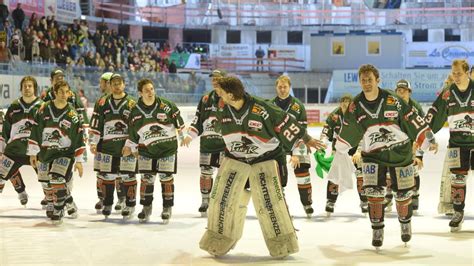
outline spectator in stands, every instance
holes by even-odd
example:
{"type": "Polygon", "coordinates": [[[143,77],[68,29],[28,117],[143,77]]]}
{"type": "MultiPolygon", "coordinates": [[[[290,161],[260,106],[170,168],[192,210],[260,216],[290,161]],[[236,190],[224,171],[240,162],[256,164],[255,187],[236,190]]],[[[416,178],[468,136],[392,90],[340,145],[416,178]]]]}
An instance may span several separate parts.
{"type": "Polygon", "coordinates": [[[33,12],[30,17],[29,24],[28,23],[28,28],[30,28],[34,26],[34,22],[37,20],[38,20],[37,14],[34,12],[33,12]]]}
{"type": "Polygon", "coordinates": [[[31,61],[32,59],[32,49],[34,38],[33,34],[29,26],[23,33],[23,37],[24,55],[24,60],[27,61],[31,61]]]}
{"type": "Polygon", "coordinates": [[[40,57],[42,58],[43,62],[51,62],[51,50],[49,44],[49,40],[45,38],[39,45],[40,47],[40,57]]]}
{"type": "MultiPolygon", "coordinates": [[[[9,49],[6,46],[6,45],[5,41],[0,41],[0,64],[7,64],[10,62],[11,56],[9,49]]],[[[5,65],[3,66],[3,70],[5,70],[9,67],[5,65]]]]}
{"type": "Polygon", "coordinates": [[[170,64],[169,65],[168,70],[170,74],[176,74],[177,72],[177,67],[175,61],[176,60],[172,60],[170,64]]]}
{"type": "Polygon", "coordinates": [[[12,17],[14,21],[15,27],[15,28],[22,29],[23,23],[25,19],[25,14],[21,7],[21,3],[17,3],[17,7],[16,8],[12,13],[12,17]]]}
{"type": "Polygon", "coordinates": [[[255,55],[257,59],[257,65],[256,70],[259,71],[259,65],[261,65],[261,67],[260,67],[263,72],[263,57],[265,56],[265,52],[264,51],[261,47],[260,45],[259,48],[256,50],[255,55]]]}
{"type": "Polygon", "coordinates": [[[7,44],[10,43],[12,36],[14,32],[14,28],[11,24],[9,20],[5,20],[4,23],[4,30],[6,33],[7,40],[6,41],[7,44]]]}
{"type": "Polygon", "coordinates": [[[12,61],[17,62],[21,61],[22,45],[22,43],[20,37],[17,33],[15,33],[12,38],[9,49],[10,49],[11,59],[12,61]]]}
{"type": "Polygon", "coordinates": [[[3,0],[0,0],[0,31],[3,30],[3,25],[5,20],[7,20],[9,15],[9,11],[7,5],[5,5],[3,0]]]}

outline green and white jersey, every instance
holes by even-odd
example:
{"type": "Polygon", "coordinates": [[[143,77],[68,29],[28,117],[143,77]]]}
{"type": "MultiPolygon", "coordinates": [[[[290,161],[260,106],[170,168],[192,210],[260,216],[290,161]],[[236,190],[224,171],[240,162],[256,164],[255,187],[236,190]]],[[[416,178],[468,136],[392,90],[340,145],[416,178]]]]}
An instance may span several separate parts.
{"type": "Polygon", "coordinates": [[[83,154],[85,151],[85,146],[83,136],[83,127],[80,118],[72,105],[68,103],[63,109],[57,109],[51,100],[50,102],[43,103],[39,109],[35,119],[38,122],[33,127],[28,143],[27,155],[37,155],[40,162],[48,163],[58,158],[63,157],[75,158],[76,162],[84,162],[83,154]]]}
{"type": "Polygon", "coordinates": [[[188,129],[188,133],[193,139],[200,135],[200,153],[214,153],[224,151],[225,145],[221,135],[215,131],[216,116],[217,106],[220,99],[217,94],[214,90],[207,94],[202,97],[199,103],[194,117],[192,122],[188,129]]]}
{"type": "MultiPolygon", "coordinates": [[[[95,103],[94,106],[90,122],[91,129],[94,124],[97,128],[99,113],[99,107],[105,103],[106,99],[110,94],[106,93],[103,93],[95,103]]],[[[99,142],[97,144],[97,151],[100,152],[101,150],[101,144],[100,139],[99,142]]],[[[93,135],[90,131],[89,134],[89,139],[92,139],[93,135]]]]}
{"type": "Polygon", "coordinates": [[[145,105],[140,98],[137,104],[132,110],[130,118],[129,131],[129,136],[125,145],[131,148],[134,153],[138,150],[139,154],[148,158],[156,159],[170,156],[176,153],[178,148],[177,131],[181,131],[184,127],[184,123],[179,110],[174,103],[166,99],[157,96],[153,105],[149,106],[145,105]]]}
{"type": "MultiPolygon", "coordinates": [[[[86,110],[81,101],[79,95],[75,91],[71,89],[72,95],[72,96],[68,98],[68,102],[71,103],[77,112],[84,126],[87,127],[89,126],[89,118],[88,118],[86,110]]],[[[51,87],[41,94],[41,99],[45,102],[50,101],[55,99],[55,97],[52,90],[52,87],[51,87]]]]}
{"type": "MultiPolygon", "coordinates": [[[[280,108],[297,121],[302,127],[307,128],[307,116],[305,108],[303,104],[300,100],[294,97],[290,96],[283,100],[276,97],[271,100],[273,104],[274,104],[280,108]]],[[[298,149],[293,149],[293,155],[307,155],[308,153],[306,146],[301,142],[298,149]]],[[[289,150],[288,153],[292,153],[289,150]]]]}
{"type": "Polygon", "coordinates": [[[101,152],[117,157],[122,157],[122,149],[129,135],[129,123],[131,111],[136,106],[136,101],[129,95],[125,94],[123,98],[117,100],[113,99],[113,95],[108,95],[107,97],[103,98],[99,102],[96,119],[89,130],[91,139],[90,138],[90,143],[96,145],[101,141],[101,152]]]}
{"type": "Polygon", "coordinates": [[[216,131],[222,134],[226,147],[226,155],[237,160],[251,164],[273,159],[280,158],[285,155],[287,151],[293,150],[295,146],[303,137],[307,137],[305,127],[278,107],[268,101],[246,94],[244,106],[238,111],[221,101],[218,106],[217,115],[216,131]]]}
{"type": "Polygon", "coordinates": [[[428,140],[425,138],[426,132],[431,132],[428,126],[422,118],[408,105],[394,93],[388,90],[379,89],[379,96],[373,101],[369,102],[365,97],[363,93],[358,94],[350,105],[344,116],[342,123],[342,127],[337,138],[336,146],[336,150],[343,153],[347,152],[351,147],[355,147],[362,141],[360,146],[362,157],[365,162],[371,162],[388,166],[406,166],[412,162],[412,144],[415,140],[419,146],[425,148],[429,146],[428,140]]]}
{"type": "Polygon", "coordinates": [[[43,103],[41,99],[37,98],[32,102],[28,104],[24,102],[22,98],[18,98],[11,103],[4,117],[2,135],[0,138],[0,152],[5,154],[8,156],[26,156],[28,141],[30,137],[32,128],[36,124],[35,117],[42,103],[43,103]]]}
{"type": "Polygon", "coordinates": [[[450,147],[457,147],[474,148],[474,121],[474,81],[470,80],[467,90],[462,93],[454,83],[441,92],[441,93],[429,109],[425,118],[426,121],[430,126],[434,132],[438,132],[443,126],[446,121],[449,123],[449,128],[450,134],[449,143],[450,147]]]}
{"type": "Polygon", "coordinates": [[[339,107],[338,107],[332,111],[328,116],[325,122],[321,135],[320,140],[325,141],[333,142],[336,138],[341,128],[344,115],[341,108],[339,107]]]}

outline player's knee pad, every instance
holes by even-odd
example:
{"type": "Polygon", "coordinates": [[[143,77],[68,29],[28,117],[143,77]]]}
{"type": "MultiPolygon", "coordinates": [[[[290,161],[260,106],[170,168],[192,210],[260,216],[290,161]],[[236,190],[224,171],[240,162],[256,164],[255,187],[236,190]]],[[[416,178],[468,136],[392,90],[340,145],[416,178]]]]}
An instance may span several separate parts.
{"type": "MultiPolygon", "coordinates": [[[[121,174],[118,176],[124,183],[129,182],[136,181],[136,175],[134,174],[121,174]]],[[[118,181],[118,178],[117,179],[118,181]]]]}
{"type": "Polygon", "coordinates": [[[201,173],[201,175],[206,176],[210,176],[211,178],[214,172],[214,168],[211,166],[202,166],[200,167],[201,173]]]}
{"type": "Polygon", "coordinates": [[[163,173],[160,173],[159,176],[160,182],[169,182],[173,180],[173,174],[165,173],[167,174],[163,173]]]}
{"type": "Polygon", "coordinates": [[[155,182],[156,178],[156,174],[152,173],[145,173],[147,174],[142,174],[141,177],[141,181],[144,182],[145,182],[149,184],[153,184],[155,182]]]}
{"type": "Polygon", "coordinates": [[[464,204],[466,191],[466,182],[467,176],[462,174],[451,174],[451,198],[454,205],[455,210],[459,211],[460,210],[464,208],[464,204]],[[463,206],[461,208],[459,209],[459,206],[463,206]]]}
{"type": "Polygon", "coordinates": [[[466,184],[467,175],[463,174],[456,174],[452,173],[451,176],[451,185],[455,187],[461,186],[465,186],[466,184]]]}
{"type": "Polygon", "coordinates": [[[114,181],[114,185],[115,183],[115,179],[120,175],[108,173],[106,173],[102,175],[102,179],[105,180],[110,181],[114,181]]]}
{"type": "Polygon", "coordinates": [[[386,194],[385,189],[384,187],[376,186],[365,186],[363,189],[363,190],[365,194],[368,198],[384,198],[385,194],[386,194]]]}

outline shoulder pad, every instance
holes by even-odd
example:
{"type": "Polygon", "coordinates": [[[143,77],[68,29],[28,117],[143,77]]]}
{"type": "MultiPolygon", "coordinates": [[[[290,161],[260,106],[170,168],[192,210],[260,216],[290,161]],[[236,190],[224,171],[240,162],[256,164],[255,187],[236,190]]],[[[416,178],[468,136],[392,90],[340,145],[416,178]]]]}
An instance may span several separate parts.
{"type": "Polygon", "coordinates": [[[132,99],[130,99],[128,103],[129,110],[130,109],[131,109],[135,107],[136,105],[136,101],[132,99]]]}

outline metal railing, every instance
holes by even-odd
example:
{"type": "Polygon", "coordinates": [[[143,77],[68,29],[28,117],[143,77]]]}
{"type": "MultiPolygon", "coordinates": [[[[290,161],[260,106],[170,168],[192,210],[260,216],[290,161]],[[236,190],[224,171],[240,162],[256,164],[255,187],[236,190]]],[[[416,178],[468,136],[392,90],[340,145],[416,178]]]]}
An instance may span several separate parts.
{"type": "Polygon", "coordinates": [[[135,24],[162,26],[208,26],[212,25],[285,27],[310,26],[350,25],[355,28],[368,26],[373,27],[378,27],[402,25],[408,25],[417,26],[422,25],[453,24],[464,25],[474,23],[474,8],[471,1],[453,1],[431,2],[410,0],[403,3],[400,9],[370,9],[361,1],[355,1],[347,6],[339,6],[324,2],[313,4],[285,3],[277,3],[237,2],[223,1],[218,4],[189,2],[185,4],[179,4],[172,6],[150,6],[142,7],[104,2],[96,0],[95,4],[96,16],[101,17],[106,11],[112,19],[107,22],[115,22],[135,24]],[[219,18],[218,9],[220,13],[222,18],[219,18]]]}

